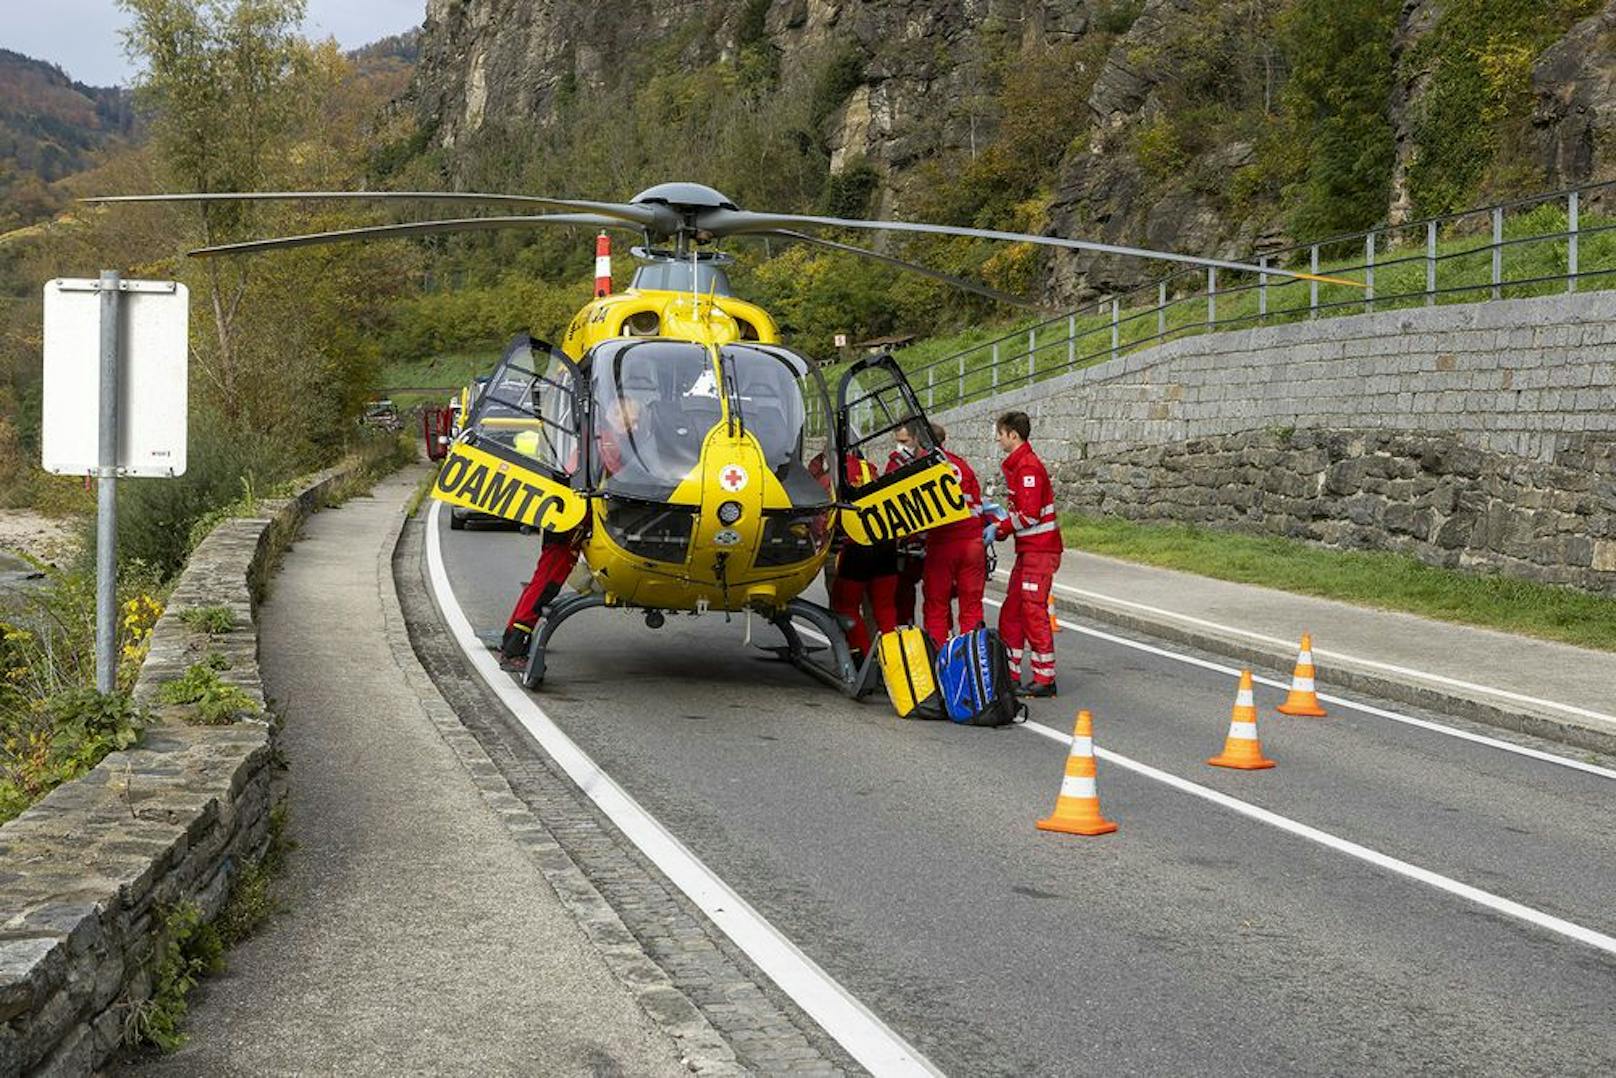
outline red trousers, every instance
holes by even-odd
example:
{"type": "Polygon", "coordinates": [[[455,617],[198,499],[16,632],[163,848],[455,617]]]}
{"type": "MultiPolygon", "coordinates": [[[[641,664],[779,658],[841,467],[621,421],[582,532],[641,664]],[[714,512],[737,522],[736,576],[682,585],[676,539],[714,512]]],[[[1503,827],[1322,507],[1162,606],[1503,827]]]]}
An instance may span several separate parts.
{"type": "Polygon", "coordinates": [[[962,633],[984,623],[983,601],[986,573],[985,549],[979,537],[956,542],[930,543],[924,560],[923,603],[925,630],[939,648],[950,635],[952,625],[951,597],[957,593],[959,604],[959,623],[962,633]]]}
{"type": "Polygon", "coordinates": [[[536,624],[544,608],[559,592],[578,560],[579,551],[573,543],[571,534],[557,535],[547,533],[532,577],[524,588],[508,620],[507,633],[512,627],[531,631],[536,624]]]}
{"type": "Polygon", "coordinates": [[[1001,611],[998,628],[1008,651],[1012,677],[1019,681],[1024,647],[1028,650],[1034,682],[1041,684],[1055,681],[1055,653],[1047,603],[1054,575],[1061,561],[1061,552],[1023,552],[1017,554],[1007,586],[1007,593],[1001,611]]]}
{"type": "Polygon", "coordinates": [[[896,606],[898,576],[891,574],[882,574],[866,581],[836,577],[831,590],[831,607],[834,612],[853,621],[846,634],[849,646],[856,658],[869,654],[871,642],[862,611],[863,600],[868,594],[879,633],[894,632],[898,625],[896,606]]]}

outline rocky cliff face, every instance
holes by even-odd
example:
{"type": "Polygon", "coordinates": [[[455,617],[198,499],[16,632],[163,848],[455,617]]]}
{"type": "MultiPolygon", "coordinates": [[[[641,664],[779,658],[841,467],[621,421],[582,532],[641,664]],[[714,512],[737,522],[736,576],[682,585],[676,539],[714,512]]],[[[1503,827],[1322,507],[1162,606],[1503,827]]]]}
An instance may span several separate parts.
{"type": "MultiPolygon", "coordinates": [[[[936,177],[924,165],[972,161],[1001,134],[993,96],[1023,59],[1064,43],[1098,45],[1098,70],[1073,70],[1071,77],[1092,82],[1078,136],[1039,177],[1047,227],[1055,233],[1240,258],[1291,241],[1280,185],[1261,188],[1258,138],[1240,136],[1238,123],[1202,123],[1195,102],[1216,99],[1226,113],[1276,114],[1286,72],[1286,59],[1273,53],[1272,19],[1302,1],[1284,0],[1277,6],[1216,0],[659,0],[429,0],[413,101],[429,144],[445,149],[449,172],[466,176],[468,146],[507,152],[563,120],[567,102],[585,94],[625,105],[652,77],[734,60],[747,46],[766,48],[778,72],[831,71],[811,83],[832,97],[816,123],[831,176],[857,166],[875,171],[878,195],[870,209],[901,214],[936,177]],[[1176,122],[1177,142],[1161,146],[1164,117],[1176,122]],[[1186,73],[1191,60],[1209,70],[1186,73]]],[[[1616,0],[1533,57],[1530,73],[1530,126],[1543,186],[1580,183],[1612,172],[1609,141],[1616,126],[1616,0]]],[[[1431,73],[1416,46],[1444,15],[1441,0],[1404,0],[1391,47],[1391,95],[1385,106],[1396,144],[1383,204],[1393,222],[1421,214],[1409,190],[1408,169],[1419,150],[1413,131],[1431,73]]],[[[1153,274],[1138,262],[1062,254],[1047,263],[1046,299],[1069,300],[1139,285],[1153,274]]],[[[574,191],[618,197],[632,192],[602,189],[603,175],[579,175],[574,191]]],[[[734,93],[755,92],[742,78],[734,93]]]]}
{"type": "Polygon", "coordinates": [[[969,100],[985,93],[983,35],[1011,35],[1028,43],[1073,40],[1085,34],[1089,24],[1085,0],[933,3],[926,0],[708,0],[643,0],[630,4],[567,0],[429,0],[415,95],[423,121],[436,132],[439,145],[452,146],[487,126],[520,127],[552,123],[566,94],[623,94],[670,65],[689,68],[733,57],[755,19],[782,69],[821,64],[832,54],[856,57],[856,85],[838,108],[826,136],[834,172],[861,158],[888,173],[900,173],[920,157],[989,140],[993,131],[984,119],[974,129],[969,100]]]}
{"type": "Polygon", "coordinates": [[[1612,179],[1616,145],[1616,0],[1599,12],[1577,23],[1567,36],[1544,51],[1533,65],[1532,78],[1534,101],[1532,124],[1542,170],[1552,186],[1570,186],[1592,179],[1612,179]]]}

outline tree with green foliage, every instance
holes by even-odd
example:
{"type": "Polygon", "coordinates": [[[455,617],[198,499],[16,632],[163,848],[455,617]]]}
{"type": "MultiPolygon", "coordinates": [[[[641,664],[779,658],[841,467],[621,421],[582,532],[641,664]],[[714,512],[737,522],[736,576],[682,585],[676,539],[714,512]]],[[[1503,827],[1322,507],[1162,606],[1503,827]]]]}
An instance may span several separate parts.
{"type": "MultiPolygon", "coordinates": [[[[118,0],[134,21],[125,33],[127,52],[144,66],[135,83],[137,103],[151,116],[152,136],[165,172],[181,190],[196,192],[260,191],[271,177],[306,109],[311,52],[297,33],[307,4],[300,0],[118,0]]],[[[208,261],[206,296],[216,337],[216,349],[197,356],[216,385],[227,416],[239,415],[243,407],[239,391],[242,356],[237,340],[238,321],[250,282],[250,261],[208,261]]],[[[217,203],[200,206],[203,242],[209,244],[240,238],[258,215],[245,204],[217,203]]]]}
{"type": "Polygon", "coordinates": [[[1279,30],[1291,73],[1281,96],[1289,119],[1283,139],[1302,150],[1302,173],[1284,193],[1291,204],[1291,229],[1296,236],[1314,238],[1373,226],[1385,213],[1394,156],[1394,134],[1386,109],[1392,81],[1391,48],[1401,0],[1298,0],[1280,17],[1279,30]]]}
{"type": "MultiPolygon", "coordinates": [[[[136,101],[149,117],[159,175],[176,191],[211,192],[357,186],[367,150],[362,128],[379,101],[355,100],[341,91],[353,71],[334,43],[313,44],[298,35],[306,0],[119,0],[134,19],[127,33],[127,50],[142,66],[136,81],[136,101]]],[[[341,449],[375,378],[388,300],[402,289],[415,255],[400,243],[300,250],[250,257],[211,258],[177,267],[207,310],[207,321],[193,328],[192,355],[200,404],[218,415],[224,435],[267,437],[293,465],[319,464],[341,449]]],[[[317,212],[223,201],[172,211],[177,233],[206,245],[289,231],[313,231],[356,223],[354,209],[323,207],[317,212]]]]}

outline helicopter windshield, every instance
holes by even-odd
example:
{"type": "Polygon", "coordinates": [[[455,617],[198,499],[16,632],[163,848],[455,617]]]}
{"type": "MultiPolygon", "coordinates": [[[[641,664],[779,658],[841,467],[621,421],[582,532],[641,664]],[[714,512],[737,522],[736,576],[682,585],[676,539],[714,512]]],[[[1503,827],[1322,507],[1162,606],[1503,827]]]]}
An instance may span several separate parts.
{"type": "MultiPolygon", "coordinates": [[[[799,507],[829,505],[830,493],[813,475],[806,462],[813,452],[823,451],[823,445],[808,446],[805,407],[805,386],[810,366],[803,358],[783,349],[746,345],[734,345],[721,348],[721,368],[730,384],[731,401],[745,429],[757,439],[769,468],[783,485],[792,504],[799,507]]],[[[815,378],[819,397],[823,399],[823,387],[815,378]]]]}
{"type": "Polygon", "coordinates": [[[722,419],[718,380],[708,349],[690,341],[609,341],[595,349],[591,363],[598,451],[593,455],[593,484],[607,492],[650,500],[665,500],[698,464],[705,435],[722,419]]]}
{"type": "Polygon", "coordinates": [[[710,294],[729,296],[733,294],[727,273],[722,267],[711,262],[698,260],[694,263],[680,259],[660,259],[643,261],[636,270],[631,287],[640,290],[655,290],[679,292],[697,292],[704,296],[710,294]]]}

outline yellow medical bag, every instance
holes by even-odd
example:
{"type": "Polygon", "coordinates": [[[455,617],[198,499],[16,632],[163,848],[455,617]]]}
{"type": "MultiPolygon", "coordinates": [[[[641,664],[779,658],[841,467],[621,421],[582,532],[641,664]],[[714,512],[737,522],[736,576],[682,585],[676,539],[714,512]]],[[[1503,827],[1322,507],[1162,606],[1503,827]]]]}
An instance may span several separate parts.
{"type": "Polygon", "coordinates": [[[935,651],[929,638],[921,628],[905,625],[893,632],[881,634],[877,641],[876,658],[888,696],[899,716],[920,719],[945,717],[935,672],[935,651]]]}

